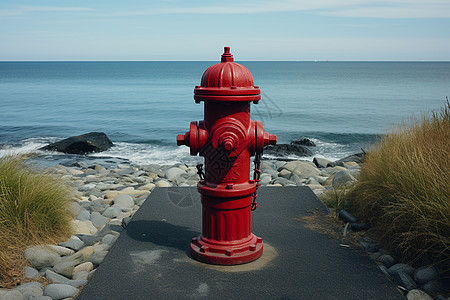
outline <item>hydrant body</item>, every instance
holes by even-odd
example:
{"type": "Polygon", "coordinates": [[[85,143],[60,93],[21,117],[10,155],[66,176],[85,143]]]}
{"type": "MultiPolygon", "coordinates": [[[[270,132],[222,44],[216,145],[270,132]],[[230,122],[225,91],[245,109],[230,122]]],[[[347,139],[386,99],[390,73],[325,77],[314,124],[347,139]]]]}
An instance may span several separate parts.
{"type": "Polygon", "coordinates": [[[194,90],[194,98],[197,103],[204,102],[204,120],[199,122],[191,122],[190,130],[183,135],[177,135],[177,145],[189,145],[191,155],[199,154],[205,158],[205,172],[197,186],[202,202],[202,234],[191,241],[191,255],[196,259],[207,263],[225,265],[241,264],[255,260],[262,255],[263,247],[262,239],[251,233],[251,211],[256,193],[258,177],[250,181],[250,156],[261,155],[265,145],[276,143],[276,137],[263,131],[262,122],[250,120],[250,102],[258,103],[261,97],[259,88],[254,86],[252,74],[243,66],[234,62],[227,46],[222,57],[221,62],[210,67],[203,74],[200,86],[196,86],[194,90]]]}

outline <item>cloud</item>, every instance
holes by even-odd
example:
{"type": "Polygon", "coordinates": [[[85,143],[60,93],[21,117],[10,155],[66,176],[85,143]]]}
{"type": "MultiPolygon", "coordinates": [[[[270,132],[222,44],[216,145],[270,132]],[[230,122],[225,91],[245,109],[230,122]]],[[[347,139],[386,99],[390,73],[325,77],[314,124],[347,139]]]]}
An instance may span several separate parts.
{"type": "Polygon", "coordinates": [[[36,12],[75,12],[90,11],[93,9],[86,7],[71,7],[45,6],[17,6],[16,8],[10,9],[0,10],[0,16],[15,16],[36,12]]]}
{"type": "Polygon", "coordinates": [[[208,5],[183,7],[177,6],[156,7],[132,11],[126,11],[106,12],[100,15],[110,17],[171,14],[250,14],[273,13],[303,11],[323,15],[346,17],[394,18],[449,18],[450,5],[450,1],[446,0],[393,0],[389,1],[379,0],[319,0],[315,1],[303,0],[263,1],[256,1],[241,1],[212,4],[208,5]]]}

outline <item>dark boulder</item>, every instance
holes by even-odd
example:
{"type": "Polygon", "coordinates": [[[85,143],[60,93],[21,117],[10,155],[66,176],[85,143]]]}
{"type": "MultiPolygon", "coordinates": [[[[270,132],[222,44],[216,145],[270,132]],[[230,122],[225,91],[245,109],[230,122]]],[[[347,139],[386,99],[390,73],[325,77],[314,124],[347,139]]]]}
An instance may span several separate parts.
{"type": "Polygon", "coordinates": [[[308,146],[314,147],[317,145],[314,142],[307,138],[303,138],[301,139],[292,141],[291,144],[291,145],[295,145],[308,146]]]}
{"type": "Polygon", "coordinates": [[[99,132],[92,132],[86,134],[70,137],[43,147],[39,149],[42,150],[55,151],[62,152],[68,154],[85,154],[93,152],[100,152],[105,151],[110,148],[113,144],[110,140],[105,133],[99,132]]]}
{"type": "Polygon", "coordinates": [[[313,153],[308,149],[304,147],[299,145],[285,144],[279,144],[275,145],[269,145],[264,148],[264,153],[278,157],[285,157],[294,155],[300,157],[313,156],[313,153]]]}
{"type": "Polygon", "coordinates": [[[344,162],[355,162],[359,164],[361,164],[364,162],[365,158],[365,153],[361,152],[363,153],[359,153],[351,155],[341,159],[334,162],[329,163],[328,166],[334,167],[335,166],[344,166],[344,162]]]}

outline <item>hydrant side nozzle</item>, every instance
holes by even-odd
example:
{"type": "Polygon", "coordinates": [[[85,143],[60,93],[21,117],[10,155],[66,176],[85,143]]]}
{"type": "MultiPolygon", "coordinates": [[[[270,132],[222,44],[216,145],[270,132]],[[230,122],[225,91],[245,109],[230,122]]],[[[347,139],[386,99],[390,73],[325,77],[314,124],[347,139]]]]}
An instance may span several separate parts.
{"type": "Polygon", "coordinates": [[[277,141],[277,139],[276,135],[269,135],[269,145],[276,145],[277,141]]]}
{"type": "Polygon", "coordinates": [[[177,136],[177,144],[178,146],[185,145],[185,135],[180,134],[178,135],[177,136]]]}

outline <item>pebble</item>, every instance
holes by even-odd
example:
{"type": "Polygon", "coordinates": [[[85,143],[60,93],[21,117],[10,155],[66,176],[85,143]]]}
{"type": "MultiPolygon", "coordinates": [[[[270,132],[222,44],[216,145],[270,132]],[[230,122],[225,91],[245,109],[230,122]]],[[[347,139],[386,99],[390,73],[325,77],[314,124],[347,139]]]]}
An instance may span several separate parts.
{"type": "Polygon", "coordinates": [[[65,284],[56,284],[52,283],[52,284],[47,285],[44,290],[44,295],[47,296],[51,297],[52,299],[57,300],[71,297],[75,296],[78,292],[78,288],[65,284]]]}
{"type": "Polygon", "coordinates": [[[73,235],[68,241],[59,243],[59,246],[65,247],[77,251],[84,247],[85,246],[84,242],[80,240],[77,236],[73,235]]]}
{"type": "Polygon", "coordinates": [[[433,267],[429,267],[425,266],[419,268],[415,271],[414,276],[415,281],[419,284],[423,284],[428,282],[434,279],[438,276],[438,271],[433,267]]]}
{"type": "Polygon", "coordinates": [[[33,246],[26,249],[24,253],[25,257],[32,266],[38,269],[48,266],[52,267],[61,260],[60,255],[50,248],[42,245],[36,245],[38,246],[33,246]]]}
{"type": "Polygon", "coordinates": [[[33,279],[40,277],[39,272],[39,271],[32,267],[28,266],[25,267],[25,272],[24,274],[26,278],[33,279]]]}

